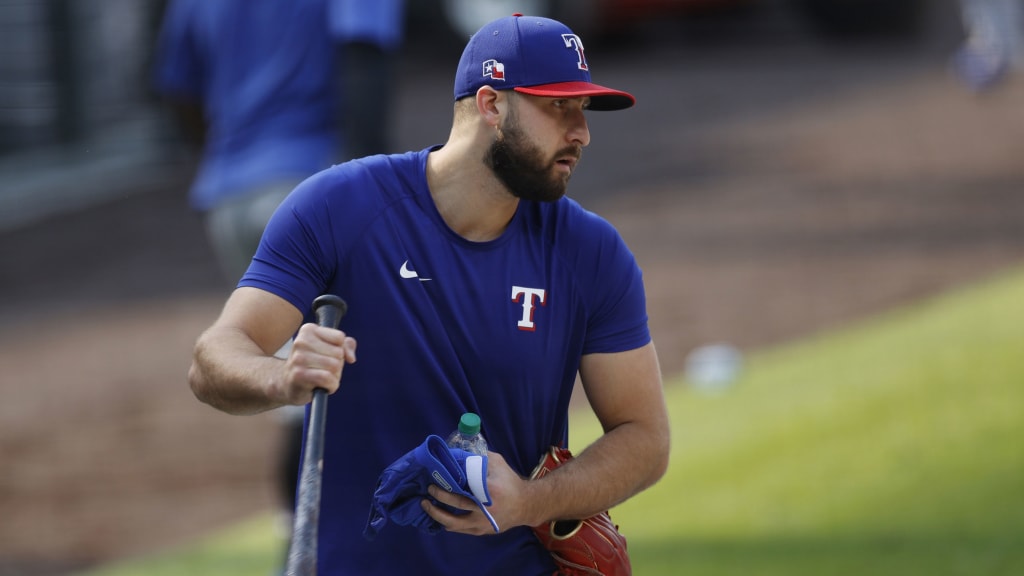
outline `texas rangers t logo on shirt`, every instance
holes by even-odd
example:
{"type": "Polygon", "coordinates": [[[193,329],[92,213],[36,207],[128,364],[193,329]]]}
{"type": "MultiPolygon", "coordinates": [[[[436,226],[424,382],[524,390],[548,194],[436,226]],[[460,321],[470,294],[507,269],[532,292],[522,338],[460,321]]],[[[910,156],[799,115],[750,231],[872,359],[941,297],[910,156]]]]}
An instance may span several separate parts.
{"type": "Polygon", "coordinates": [[[483,62],[483,75],[496,80],[503,80],[505,79],[503,63],[499,62],[494,59],[483,62]]]}
{"type": "Polygon", "coordinates": [[[517,326],[519,330],[528,331],[535,331],[536,327],[533,318],[536,302],[543,306],[546,305],[546,291],[543,289],[512,286],[512,301],[518,303],[522,302],[523,313],[522,318],[518,321],[517,326]]]}
{"type": "Polygon", "coordinates": [[[584,49],[581,39],[576,34],[563,34],[562,37],[566,47],[573,49],[577,52],[578,58],[578,68],[585,71],[589,70],[585,56],[584,49]]]}

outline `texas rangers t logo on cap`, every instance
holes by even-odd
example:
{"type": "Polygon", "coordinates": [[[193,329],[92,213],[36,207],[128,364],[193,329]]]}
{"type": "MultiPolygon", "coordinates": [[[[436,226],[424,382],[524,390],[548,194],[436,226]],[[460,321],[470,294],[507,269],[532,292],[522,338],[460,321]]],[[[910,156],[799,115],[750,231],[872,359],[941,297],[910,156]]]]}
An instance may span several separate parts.
{"type": "Polygon", "coordinates": [[[584,52],[584,48],[581,39],[575,34],[563,34],[562,37],[566,47],[574,49],[577,53],[578,57],[578,68],[587,72],[588,68],[584,52]]]}
{"type": "Polygon", "coordinates": [[[504,69],[504,64],[494,59],[491,59],[483,62],[483,75],[496,80],[505,80],[504,69]]]}

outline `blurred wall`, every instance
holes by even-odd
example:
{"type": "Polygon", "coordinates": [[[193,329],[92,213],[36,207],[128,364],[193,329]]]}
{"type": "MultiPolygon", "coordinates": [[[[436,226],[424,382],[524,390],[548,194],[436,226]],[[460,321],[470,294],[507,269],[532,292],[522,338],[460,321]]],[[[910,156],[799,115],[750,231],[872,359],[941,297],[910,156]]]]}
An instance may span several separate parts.
{"type": "Polygon", "coordinates": [[[146,86],[146,76],[156,28],[165,0],[0,0],[0,155],[48,145],[72,143],[88,139],[111,124],[131,119],[145,113],[149,98],[146,86]]]}

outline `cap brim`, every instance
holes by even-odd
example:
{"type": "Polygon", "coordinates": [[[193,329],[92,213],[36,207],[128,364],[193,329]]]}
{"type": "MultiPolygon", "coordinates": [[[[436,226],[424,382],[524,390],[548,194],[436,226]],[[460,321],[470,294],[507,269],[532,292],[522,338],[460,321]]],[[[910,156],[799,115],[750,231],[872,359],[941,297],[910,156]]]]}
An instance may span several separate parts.
{"type": "Polygon", "coordinates": [[[518,92],[537,96],[550,97],[591,97],[589,110],[608,111],[625,109],[631,107],[635,104],[635,98],[629,93],[582,81],[574,81],[533,86],[519,87],[513,89],[518,92]]]}

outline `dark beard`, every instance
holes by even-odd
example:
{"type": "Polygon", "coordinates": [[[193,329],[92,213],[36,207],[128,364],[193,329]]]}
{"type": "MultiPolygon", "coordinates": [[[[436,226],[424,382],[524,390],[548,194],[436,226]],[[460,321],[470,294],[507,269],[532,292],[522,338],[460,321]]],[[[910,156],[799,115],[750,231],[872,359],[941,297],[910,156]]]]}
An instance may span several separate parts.
{"type": "MultiPolygon", "coordinates": [[[[485,163],[513,195],[524,200],[543,202],[553,202],[559,200],[566,193],[568,178],[563,179],[553,174],[554,160],[545,161],[539,149],[527,142],[525,135],[513,121],[508,123],[490,147],[484,159],[485,163]]],[[[568,154],[579,156],[579,149],[575,147],[567,147],[553,157],[558,157],[568,154]]]]}

